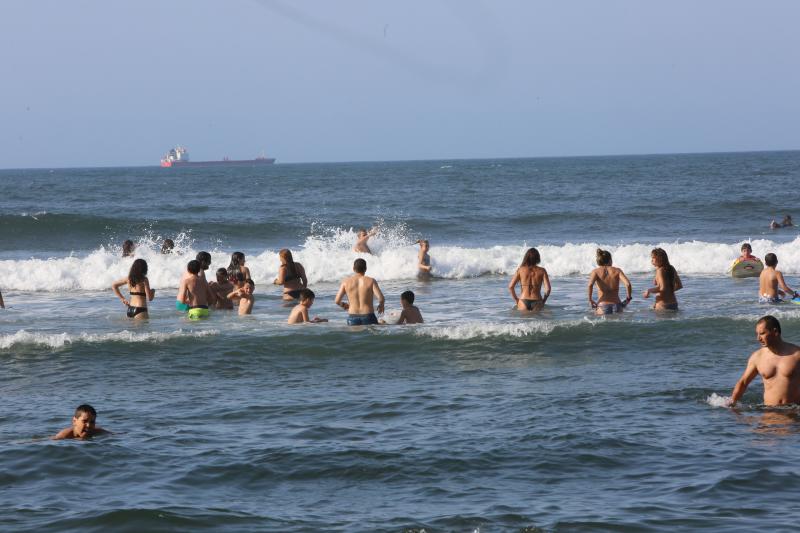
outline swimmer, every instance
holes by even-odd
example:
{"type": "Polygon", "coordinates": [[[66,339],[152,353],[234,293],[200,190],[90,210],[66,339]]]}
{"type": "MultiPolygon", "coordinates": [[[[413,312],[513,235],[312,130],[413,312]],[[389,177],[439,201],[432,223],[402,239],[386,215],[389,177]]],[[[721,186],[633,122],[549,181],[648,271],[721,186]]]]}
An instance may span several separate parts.
{"type": "Polygon", "coordinates": [[[188,306],[187,318],[193,320],[209,317],[209,305],[216,303],[216,295],[211,291],[205,278],[200,275],[201,269],[201,263],[197,260],[190,260],[187,265],[187,274],[182,280],[179,289],[179,295],[183,295],[184,299],[188,306]]]}
{"type": "Polygon", "coordinates": [[[781,227],[790,227],[794,226],[791,215],[786,214],[784,218],[781,223],[781,227]]]}
{"type": "Polygon", "coordinates": [[[781,228],[781,225],[779,224],[773,219],[770,224],[770,229],[777,229],[781,228]]]}
{"type": "Polygon", "coordinates": [[[763,303],[774,304],[782,302],[782,297],[789,294],[793,297],[797,297],[797,292],[786,285],[782,272],[775,270],[778,263],[777,256],[773,253],[767,253],[764,260],[765,267],[759,276],[759,303],[763,303]]]}
{"type": "Polygon", "coordinates": [[[291,311],[287,321],[288,324],[296,324],[308,322],[313,323],[329,322],[326,318],[321,318],[316,316],[311,319],[310,320],[308,311],[313,305],[315,298],[314,292],[311,289],[305,288],[300,290],[299,299],[299,303],[291,311]]]}
{"type": "Polygon", "coordinates": [[[775,317],[768,315],[758,320],[756,324],[756,338],[762,347],[751,354],[744,372],[734,387],[729,406],[734,406],[741,398],[748,386],[757,375],[761,376],[764,385],[763,398],[763,404],[770,406],[774,406],[800,403],[800,347],[782,340],[780,323],[775,317]]]}
{"type": "Polygon", "coordinates": [[[364,228],[361,228],[357,233],[357,240],[355,244],[352,249],[355,253],[360,253],[373,254],[369,247],[367,243],[369,238],[377,234],[377,228],[373,228],[368,231],[364,228]]]}
{"type": "Polygon", "coordinates": [[[656,272],[654,282],[654,286],[645,290],[643,297],[648,299],[651,294],[656,294],[653,310],[678,310],[678,303],[674,293],[682,288],[682,283],[675,268],[670,264],[666,251],[660,248],[656,248],[651,251],[651,264],[656,267],[656,272]]]}
{"type": "Polygon", "coordinates": [[[155,290],[150,288],[147,276],[148,265],[145,260],[140,258],[134,261],[129,271],[128,277],[115,281],[112,285],[113,290],[127,308],[127,317],[137,319],[144,319],[148,318],[148,312],[147,301],[154,300],[155,290]],[[129,286],[130,302],[125,298],[120,291],[120,287],[126,284],[129,286]]]}
{"type": "Polygon", "coordinates": [[[402,293],[400,297],[401,305],[403,310],[402,310],[399,318],[397,324],[420,324],[424,322],[423,318],[420,311],[417,306],[414,305],[415,295],[412,291],[409,290],[402,293]]]}
{"type": "Polygon", "coordinates": [[[161,249],[161,254],[171,254],[173,251],[175,245],[173,240],[171,239],[165,239],[163,242],[161,249]]]}
{"type": "Polygon", "coordinates": [[[232,310],[234,306],[233,302],[227,298],[227,295],[234,290],[234,286],[228,278],[227,271],[225,268],[219,268],[216,272],[216,280],[210,283],[209,287],[216,297],[215,309],[221,309],[232,310]]]}
{"type": "Polygon", "coordinates": [[[71,427],[66,428],[58,432],[55,436],[51,437],[52,440],[74,439],[85,440],[97,435],[112,433],[111,432],[95,425],[97,414],[95,409],[90,404],[82,404],[76,408],[72,421],[71,427]]]}
{"type": "Polygon", "coordinates": [[[122,257],[130,257],[134,255],[135,245],[132,240],[124,240],[122,247],[122,257]]]}
{"type": "Polygon", "coordinates": [[[537,266],[540,262],[540,254],[536,248],[530,248],[526,252],[521,265],[517,269],[508,286],[509,291],[516,304],[518,311],[538,311],[543,307],[551,292],[551,286],[547,272],[544,268],[537,266]],[[515,287],[520,282],[521,296],[517,297],[515,287]],[[544,295],[540,294],[543,285],[545,290],[544,295]]]}
{"type": "Polygon", "coordinates": [[[281,263],[278,273],[278,277],[272,282],[276,285],[283,285],[283,289],[282,300],[291,301],[296,299],[300,296],[301,290],[307,288],[308,283],[303,265],[294,261],[290,250],[286,249],[282,249],[279,253],[281,263]]]}
{"type": "Polygon", "coordinates": [[[418,240],[417,242],[420,246],[418,257],[418,272],[417,277],[421,280],[428,280],[432,278],[432,270],[429,252],[430,246],[428,240],[418,240]]]}
{"type": "Polygon", "coordinates": [[[740,250],[741,254],[737,261],[760,261],[760,259],[752,254],[752,246],[748,243],[743,243],[740,250]]]}
{"type": "Polygon", "coordinates": [[[4,301],[3,300],[2,294],[0,291],[0,308],[5,309],[4,301]]]}
{"type": "Polygon", "coordinates": [[[588,284],[588,296],[591,307],[596,310],[596,315],[602,315],[622,312],[624,308],[632,299],[632,285],[621,269],[612,266],[612,254],[606,250],[596,249],[596,261],[599,266],[592,271],[588,284]],[[620,280],[625,285],[627,296],[623,303],[619,297],[619,288],[620,280]],[[598,291],[598,299],[596,303],[593,298],[593,288],[596,283],[598,291]]]}
{"type": "Polygon", "coordinates": [[[246,279],[243,282],[241,287],[230,292],[227,296],[228,299],[238,301],[238,315],[248,315],[252,313],[254,301],[254,283],[252,279],[246,279]]]}
{"type": "Polygon", "coordinates": [[[354,261],[353,267],[354,275],[343,280],[335,298],[334,303],[349,312],[347,324],[351,326],[379,324],[374,311],[374,298],[378,297],[378,305],[377,310],[378,314],[383,314],[385,300],[376,280],[365,275],[367,268],[367,263],[362,257],[354,261]],[[347,301],[342,300],[346,294],[347,301]]]}
{"type": "Polygon", "coordinates": [[[250,270],[245,264],[246,261],[244,253],[240,252],[234,252],[231,257],[231,260],[227,270],[229,278],[233,283],[236,275],[239,271],[244,275],[245,279],[251,279],[250,270]]]}

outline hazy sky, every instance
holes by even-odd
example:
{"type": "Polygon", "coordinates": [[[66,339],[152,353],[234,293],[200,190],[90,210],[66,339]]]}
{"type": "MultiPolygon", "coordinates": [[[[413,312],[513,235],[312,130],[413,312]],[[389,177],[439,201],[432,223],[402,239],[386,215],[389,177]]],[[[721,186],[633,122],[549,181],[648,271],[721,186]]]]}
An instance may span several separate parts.
{"type": "Polygon", "coordinates": [[[605,1],[467,0],[157,0],[1,0],[0,11],[0,168],[158,164],[161,154],[178,143],[189,147],[193,159],[252,158],[263,152],[283,162],[419,159],[800,149],[800,1],[750,1],[739,0],[605,1]]]}

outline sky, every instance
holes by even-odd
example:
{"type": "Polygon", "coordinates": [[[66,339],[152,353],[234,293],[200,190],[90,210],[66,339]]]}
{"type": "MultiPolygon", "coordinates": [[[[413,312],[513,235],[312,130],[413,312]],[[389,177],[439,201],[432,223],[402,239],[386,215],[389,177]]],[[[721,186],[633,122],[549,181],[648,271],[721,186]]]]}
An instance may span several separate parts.
{"type": "Polygon", "coordinates": [[[271,156],[282,162],[306,162],[523,157],[800,149],[800,2],[793,0],[673,0],[665,3],[636,0],[395,0],[145,0],[110,2],[106,0],[2,0],[0,14],[0,168],[154,165],[171,146],[186,145],[193,160],[271,156]]]}

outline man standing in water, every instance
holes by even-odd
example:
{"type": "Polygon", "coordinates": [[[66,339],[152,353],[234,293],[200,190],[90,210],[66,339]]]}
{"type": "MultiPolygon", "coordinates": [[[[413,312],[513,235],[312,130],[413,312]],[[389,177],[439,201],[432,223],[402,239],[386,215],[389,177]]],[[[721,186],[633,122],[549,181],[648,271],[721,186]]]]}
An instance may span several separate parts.
{"type": "Polygon", "coordinates": [[[734,387],[729,406],[734,406],[744,393],[751,381],[760,373],[764,386],[763,403],[770,406],[800,403],[800,347],[784,341],[781,336],[781,327],[779,321],[770,314],[759,319],[756,325],[756,336],[763,348],[752,353],[748,361],[746,369],[734,387]]]}
{"type": "Polygon", "coordinates": [[[379,314],[383,314],[385,300],[376,280],[365,275],[367,264],[364,259],[360,258],[354,261],[353,270],[355,274],[343,281],[335,298],[335,304],[350,312],[347,321],[349,326],[379,324],[373,308],[373,300],[376,295],[379,303],[377,310],[379,314]],[[347,302],[342,300],[346,294],[347,302]]]}

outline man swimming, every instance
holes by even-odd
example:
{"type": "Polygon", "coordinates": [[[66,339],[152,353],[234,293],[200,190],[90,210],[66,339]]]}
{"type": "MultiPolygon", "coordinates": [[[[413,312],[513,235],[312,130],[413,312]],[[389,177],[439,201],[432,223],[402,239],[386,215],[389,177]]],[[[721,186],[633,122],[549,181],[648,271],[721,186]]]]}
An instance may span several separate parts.
{"type": "Polygon", "coordinates": [[[378,305],[377,310],[379,314],[383,314],[385,300],[376,280],[365,275],[367,264],[364,259],[360,258],[354,261],[353,270],[355,274],[343,281],[335,298],[335,304],[348,311],[349,315],[347,321],[349,326],[379,324],[374,311],[373,302],[375,295],[378,299],[378,305]],[[346,294],[347,301],[342,300],[346,294]]]}
{"type": "Polygon", "coordinates": [[[86,440],[96,435],[105,434],[110,432],[102,428],[95,425],[97,414],[95,409],[89,404],[82,404],[77,407],[74,414],[71,427],[65,428],[52,437],[53,440],[74,439],[86,440]]]}
{"type": "Polygon", "coordinates": [[[757,375],[761,375],[764,387],[763,398],[763,403],[772,406],[800,403],[800,347],[782,340],[780,323],[775,317],[768,315],[758,320],[756,324],[756,337],[762,347],[751,354],[744,372],[734,387],[729,405],[734,406],[741,398],[748,386],[757,375]]]}
{"type": "Polygon", "coordinates": [[[769,253],[765,255],[764,261],[765,267],[759,276],[759,303],[766,303],[773,304],[782,302],[782,296],[788,294],[795,298],[798,294],[792,289],[786,285],[782,272],[776,270],[778,262],[777,255],[773,253],[769,253]]]}

